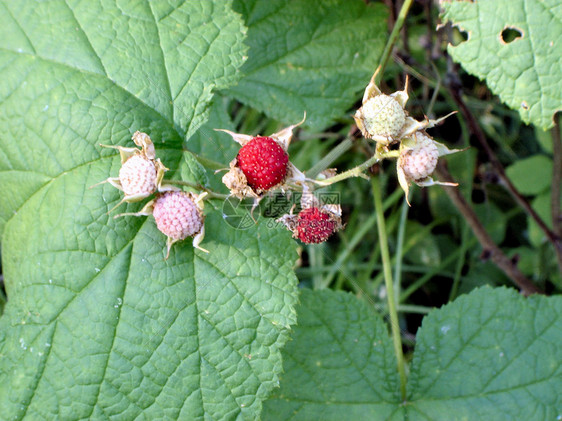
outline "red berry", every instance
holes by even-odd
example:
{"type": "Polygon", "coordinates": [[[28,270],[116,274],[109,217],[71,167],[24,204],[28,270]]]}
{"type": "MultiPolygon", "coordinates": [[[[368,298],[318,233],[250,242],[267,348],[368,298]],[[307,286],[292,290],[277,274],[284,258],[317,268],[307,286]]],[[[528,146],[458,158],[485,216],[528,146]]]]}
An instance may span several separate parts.
{"type": "Polygon", "coordinates": [[[309,244],[313,243],[316,244],[326,241],[337,229],[337,224],[333,217],[329,213],[321,211],[320,209],[315,207],[304,209],[298,214],[297,225],[297,238],[304,243],[309,244]]]}
{"type": "Polygon", "coordinates": [[[253,189],[266,191],[280,183],[285,179],[287,171],[287,165],[289,160],[288,155],[279,144],[269,137],[255,137],[241,148],[238,154],[237,159],[238,165],[246,177],[248,185],[253,189]]]}

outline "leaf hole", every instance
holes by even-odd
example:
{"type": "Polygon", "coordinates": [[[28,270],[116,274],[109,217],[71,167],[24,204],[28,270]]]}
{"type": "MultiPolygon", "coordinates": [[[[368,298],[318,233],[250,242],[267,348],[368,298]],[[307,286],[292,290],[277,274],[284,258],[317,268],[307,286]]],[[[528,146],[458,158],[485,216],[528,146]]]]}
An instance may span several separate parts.
{"type": "Polygon", "coordinates": [[[468,40],[469,38],[469,32],[459,28],[455,25],[452,29],[452,32],[450,41],[453,46],[456,46],[468,40]]]}
{"type": "Polygon", "coordinates": [[[508,44],[520,38],[522,38],[523,34],[523,33],[520,29],[513,27],[506,27],[501,33],[500,37],[503,44],[508,44]]]}

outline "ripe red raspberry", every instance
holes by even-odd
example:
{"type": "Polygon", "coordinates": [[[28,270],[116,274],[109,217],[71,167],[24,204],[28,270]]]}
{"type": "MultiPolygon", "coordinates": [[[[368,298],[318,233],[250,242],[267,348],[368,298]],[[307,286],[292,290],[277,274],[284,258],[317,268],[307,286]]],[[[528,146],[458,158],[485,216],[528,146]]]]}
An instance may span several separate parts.
{"type": "Polygon", "coordinates": [[[297,238],[306,244],[317,244],[325,241],[337,230],[337,221],[328,213],[322,211],[316,207],[304,209],[298,214],[297,225],[297,238]]]}
{"type": "Polygon", "coordinates": [[[182,240],[190,236],[194,236],[202,230],[203,224],[203,217],[199,208],[187,193],[180,191],[169,191],[158,196],[153,205],[153,213],[158,229],[168,237],[175,241],[182,240]]]}
{"type": "Polygon", "coordinates": [[[143,195],[147,196],[153,193],[157,187],[157,170],[153,161],[140,155],[133,155],[124,162],[119,172],[119,179],[124,193],[128,196],[143,195]]]}
{"type": "Polygon", "coordinates": [[[238,165],[246,177],[248,184],[252,189],[266,191],[284,181],[287,173],[288,155],[279,144],[270,137],[255,137],[241,148],[238,154],[237,159],[238,165]]]}

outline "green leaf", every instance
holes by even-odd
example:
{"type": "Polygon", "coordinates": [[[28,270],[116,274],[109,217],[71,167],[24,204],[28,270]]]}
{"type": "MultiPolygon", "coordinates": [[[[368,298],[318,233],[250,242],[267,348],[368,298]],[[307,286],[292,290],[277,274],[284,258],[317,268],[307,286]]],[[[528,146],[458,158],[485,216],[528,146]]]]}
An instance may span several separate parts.
{"type": "MultiPolygon", "coordinates": [[[[152,217],[114,217],[106,213],[123,197],[112,185],[88,187],[118,173],[121,164],[116,150],[100,148],[98,142],[132,147],[131,135],[136,129],[149,133],[164,164],[190,180],[201,180],[201,167],[183,149],[184,140],[206,118],[204,112],[215,88],[234,82],[245,49],[242,44],[244,27],[239,16],[231,10],[229,0],[194,2],[102,1],[0,2],[0,15],[0,190],[11,196],[0,202],[2,226],[2,267],[8,299],[0,323],[0,411],[2,419],[234,419],[257,419],[262,401],[277,383],[281,367],[280,349],[286,341],[290,325],[296,321],[297,281],[291,269],[296,258],[295,245],[286,230],[255,226],[245,231],[229,228],[211,202],[207,203],[206,236],[202,244],[210,253],[194,251],[190,239],[174,245],[169,260],[164,260],[166,237],[157,230],[152,217]]],[[[120,211],[137,212],[145,202],[121,206],[120,211]]]]}
{"type": "Polygon", "coordinates": [[[4,307],[6,303],[6,298],[3,292],[3,291],[0,290],[0,317],[3,313],[4,307]]]}
{"type": "MultiPolygon", "coordinates": [[[[210,109],[209,119],[189,140],[187,146],[189,150],[196,154],[202,162],[206,162],[208,166],[215,170],[223,170],[228,168],[229,164],[237,155],[240,145],[234,141],[231,136],[223,132],[219,132],[214,129],[224,129],[232,131],[237,131],[227,112],[228,100],[219,95],[215,97],[210,109]]],[[[217,176],[213,177],[208,181],[213,190],[228,193],[230,192],[222,182],[221,179],[225,172],[221,172],[217,176]]]]}
{"type": "Polygon", "coordinates": [[[512,289],[501,288],[497,289],[481,288],[426,316],[417,335],[416,348],[410,372],[408,400],[412,402],[408,412],[411,420],[464,420],[553,420],[562,413],[562,400],[559,393],[562,388],[562,347],[562,297],[535,296],[524,298],[512,289]]]}
{"type": "MultiPolygon", "coordinates": [[[[535,198],[531,203],[532,207],[540,218],[544,221],[548,228],[552,229],[552,214],[551,207],[552,195],[550,191],[546,191],[535,198]]],[[[527,218],[528,224],[529,239],[532,245],[537,247],[547,241],[546,234],[538,225],[532,217],[528,216],[527,218]]],[[[560,206],[562,206],[562,200],[561,198],[560,206]]]]}
{"type": "Polygon", "coordinates": [[[235,126],[227,112],[227,100],[221,96],[217,96],[213,102],[210,110],[209,119],[188,142],[188,148],[195,153],[204,158],[212,160],[227,168],[230,161],[235,158],[241,146],[234,141],[231,136],[225,133],[216,131],[215,129],[223,129],[235,131],[235,126]]]}
{"type": "Polygon", "coordinates": [[[552,174],[552,160],[546,156],[540,155],[536,155],[531,157],[517,161],[506,169],[506,173],[515,186],[522,194],[529,195],[536,195],[546,190],[551,186],[552,174]]]}
{"type": "MultiPolygon", "coordinates": [[[[190,137],[207,118],[207,108],[214,89],[224,88],[238,80],[237,68],[242,64],[246,47],[242,44],[245,28],[237,15],[230,10],[230,1],[178,2],[176,7],[163,2],[130,1],[112,5],[100,2],[58,1],[39,3],[1,1],[0,51],[2,83],[0,97],[4,110],[2,114],[3,142],[13,141],[0,152],[0,181],[7,194],[7,203],[0,207],[0,234],[4,224],[25,200],[64,168],[70,154],[62,148],[53,151],[40,138],[64,136],[64,127],[83,126],[81,137],[88,140],[89,151],[97,141],[107,142],[116,127],[102,125],[113,116],[112,108],[151,109],[151,117],[144,122],[145,128],[156,117],[166,125],[165,141],[168,136],[190,137]],[[91,94],[82,101],[54,104],[63,94],[66,81],[76,85],[80,77],[89,85],[74,93],[79,99],[88,88],[91,94]],[[19,152],[21,135],[26,129],[23,125],[34,123],[36,142],[28,142],[25,154],[19,152]],[[46,84],[41,91],[33,91],[31,83],[46,84]],[[121,97],[127,100],[125,104],[114,101],[121,97]],[[78,115],[83,121],[70,121],[78,115]],[[27,103],[32,103],[32,109],[24,108],[27,103]]],[[[83,145],[71,145],[76,162],[86,157],[83,145]]],[[[125,116],[121,124],[130,129],[133,118],[125,116]]]]}
{"type": "Polygon", "coordinates": [[[553,126],[553,116],[556,111],[561,109],[562,99],[562,61],[559,56],[562,49],[562,9],[558,0],[480,0],[475,2],[463,1],[441,1],[443,21],[450,21],[468,34],[468,40],[456,46],[449,45],[448,50],[454,60],[458,62],[470,73],[486,81],[491,90],[513,109],[518,110],[523,120],[545,129],[553,126]],[[520,37],[513,39],[508,38],[504,30],[510,30],[520,37]]]}
{"type": "Polygon", "coordinates": [[[263,420],[310,420],[375,419],[386,420],[397,410],[400,400],[396,362],[386,326],[379,315],[365,304],[350,294],[328,290],[312,291],[304,289],[301,293],[301,303],[298,309],[298,324],[295,328],[292,339],[283,350],[285,372],[282,376],[281,387],[264,405],[263,420]]]}
{"type": "MultiPolygon", "coordinates": [[[[473,209],[479,220],[494,243],[499,244],[504,240],[507,228],[507,219],[499,208],[492,202],[488,201],[483,203],[473,205],[473,209]]],[[[478,249],[478,254],[482,253],[480,249],[478,249]]]]}
{"type": "Polygon", "coordinates": [[[208,185],[208,177],[204,168],[197,160],[191,152],[185,151],[183,154],[183,158],[180,162],[179,167],[179,171],[180,179],[183,181],[189,182],[203,186],[208,185]]]}
{"type": "Polygon", "coordinates": [[[285,370],[279,391],[264,404],[264,419],[272,420],[347,419],[406,420],[512,420],[517,419],[533,421],[554,420],[562,414],[562,400],[559,392],[562,388],[562,297],[533,296],[525,299],[513,289],[483,287],[427,315],[417,335],[414,356],[410,369],[407,402],[400,402],[396,365],[388,333],[381,319],[371,309],[351,295],[326,291],[303,291],[299,313],[299,323],[294,332],[293,339],[283,351],[285,370]]]}
{"type": "Polygon", "coordinates": [[[230,93],[239,100],[286,124],[294,124],[301,120],[306,110],[307,116],[307,125],[315,129],[322,129],[346,112],[360,97],[357,93],[365,88],[381,54],[387,37],[386,10],[381,4],[367,4],[360,0],[328,0],[311,4],[309,0],[280,0],[274,1],[236,0],[233,7],[245,17],[248,30],[249,59],[241,69],[245,75],[238,85],[229,89],[230,93]]]}

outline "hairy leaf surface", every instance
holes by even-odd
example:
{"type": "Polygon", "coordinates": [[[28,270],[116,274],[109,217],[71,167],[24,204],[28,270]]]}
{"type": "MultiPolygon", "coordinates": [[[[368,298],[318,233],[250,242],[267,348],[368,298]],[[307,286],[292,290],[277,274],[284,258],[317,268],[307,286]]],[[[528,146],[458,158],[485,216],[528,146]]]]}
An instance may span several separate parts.
{"type": "Polygon", "coordinates": [[[463,1],[441,1],[444,21],[452,21],[455,26],[468,33],[468,40],[456,46],[449,45],[448,50],[454,60],[458,62],[470,73],[486,81],[491,90],[513,109],[518,110],[523,120],[545,129],[553,126],[553,116],[556,111],[562,109],[562,61],[560,51],[562,51],[562,4],[557,0],[495,0],[463,1]]]}
{"type": "Polygon", "coordinates": [[[410,369],[406,403],[401,403],[392,345],[382,319],[364,304],[350,295],[325,291],[303,292],[298,321],[293,340],[283,351],[285,370],[279,391],[264,404],[266,419],[315,419],[340,420],[352,415],[352,419],[431,420],[507,420],[519,419],[540,421],[559,417],[562,412],[562,399],[558,391],[562,389],[562,348],[562,298],[539,296],[524,298],[511,289],[486,287],[478,289],[431,313],[426,317],[417,335],[414,356],[410,369]]]}
{"type": "Polygon", "coordinates": [[[137,212],[147,200],[106,214],[123,196],[109,184],[88,188],[119,172],[120,160],[116,150],[100,148],[99,142],[132,147],[131,134],[138,129],[151,135],[158,155],[172,171],[168,174],[194,182],[205,182],[205,172],[182,144],[204,121],[213,90],[234,83],[246,49],[242,44],[245,28],[239,16],[231,10],[229,1],[54,1],[1,1],[0,6],[0,165],[2,248],[2,266],[8,298],[0,324],[0,419],[255,419],[261,411],[261,402],[277,383],[281,365],[280,347],[285,343],[289,326],[295,322],[296,280],[291,269],[296,256],[289,232],[264,226],[236,231],[222,221],[219,202],[207,202],[206,237],[202,245],[211,253],[194,251],[190,239],[174,245],[169,260],[165,261],[165,236],[157,230],[152,217],[112,217],[116,212],[137,212]]]}
{"type": "Polygon", "coordinates": [[[396,362],[387,329],[381,317],[363,303],[350,294],[328,290],[318,291],[302,290],[297,323],[292,339],[283,350],[285,372],[282,376],[281,387],[265,404],[263,418],[270,420],[297,420],[388,419],[396,410],[400,400],[396,362]]]}
{"type": "Polygon", "coordinates": [[[242,68],[244,76],[238,85],[229,89],[230,93],[240,100],[264,112],[269,116],[287,124],[294,124],[301,120],[306,110],[307,124],[316,129],[321,129],[346,112],[359,97],[358,93],[364,89],[375,68],[387,37],[386,19],[387,13],[381,4],[366,5],[362,0],[331,0],[312,3],[308,0],[279,0],[271,1],[249,0],[236,0],[233,7],[245,17],[248,30],[249,59],[242,68]]]}

